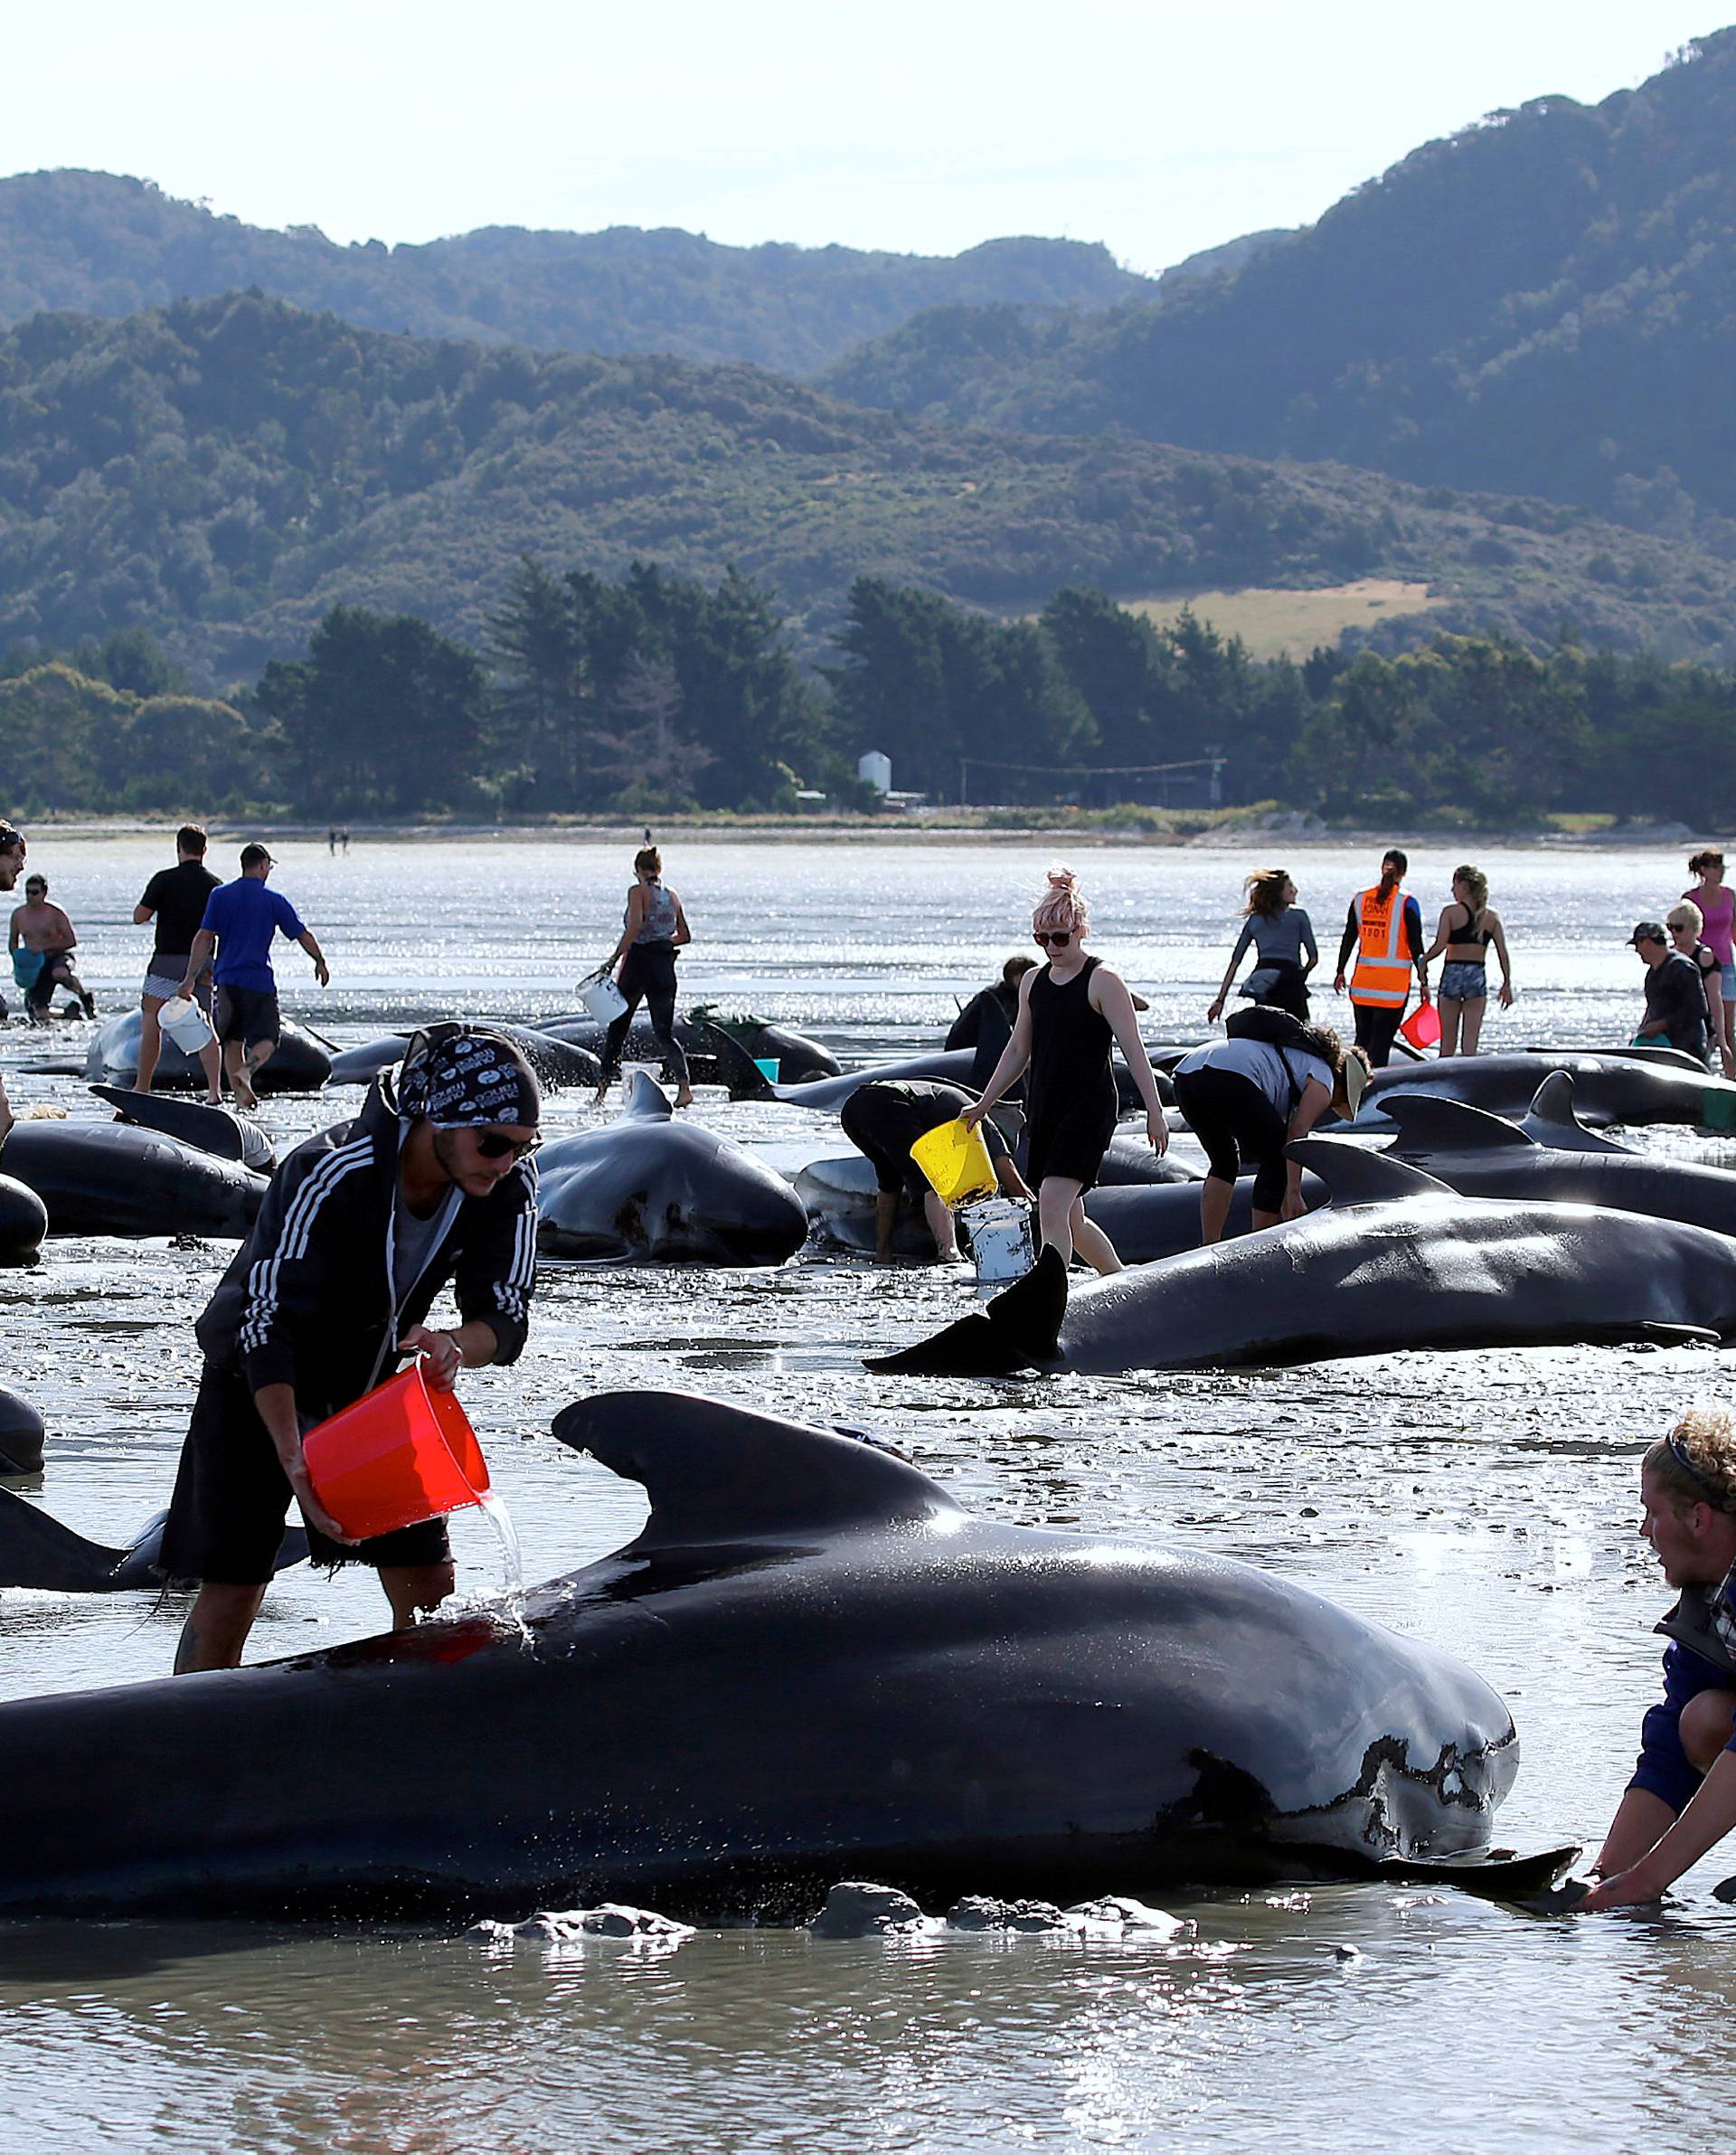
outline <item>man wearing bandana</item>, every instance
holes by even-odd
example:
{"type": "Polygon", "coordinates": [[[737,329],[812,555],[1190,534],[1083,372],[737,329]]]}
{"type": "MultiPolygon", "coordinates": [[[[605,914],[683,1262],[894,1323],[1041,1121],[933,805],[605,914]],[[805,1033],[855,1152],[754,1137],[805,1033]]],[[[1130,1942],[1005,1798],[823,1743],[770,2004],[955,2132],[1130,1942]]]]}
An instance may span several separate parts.
{"type": "Polygon", "coordinates": [[[446,1525],[439,1519],[362,1542],[348,1541],[315,1497],[303,1460],[302,1434],[392,1374],[399,1357],[420,1355],[432,1386],[450,1390],[460,1368],[515,1361],[526,1339],[535,1252],[539,1086],[529,1066],[508,1042],[485,1031],[442,1024],[416,1035],[400,1065],[376,1078],[359,1117],[307,1139],[278,1167],[256,1223],[195,1327],[205,1363],[165,1526],[159,1566],[165,1577],[201,1582],[176,1651],[176,1673],[237,1666],[269,1581],[292,1497],[307,1520],[312,1560],[329,1566],[357,1560],[377,1568],[397,1626],[438,1605],[454,1588],[446,1525]],[[450,1280],[460,1321],[442,1330],[426,1323],[437,1293],[450,1280]]]}

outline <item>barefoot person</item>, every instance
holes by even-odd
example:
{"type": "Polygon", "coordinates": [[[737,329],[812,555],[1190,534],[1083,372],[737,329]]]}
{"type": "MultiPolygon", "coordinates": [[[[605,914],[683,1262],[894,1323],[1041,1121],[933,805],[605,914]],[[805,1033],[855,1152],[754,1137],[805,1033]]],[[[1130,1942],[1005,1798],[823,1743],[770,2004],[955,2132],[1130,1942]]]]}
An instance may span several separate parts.
{"type": "Polygon", "coordinates": [[[610,1082],[619,1075],[621,1052],[639,1001],[645,1000],[665,1073],[678,1085],[675,1106],[690,1107],[693,1101],[685,1054],[675,1034],[677,950],[692,940],[679,894],[663,885],[661,855],[655,846],[646,846],[635,857],[636,881],[627,896],[621,937],[602,970],[609,973],[619,963],[618,986],[627,1005],[608,1027],[602,1055],[602,1078],[593,1104],[603,1105],[610,1082]]]}
{"type": "Polygon", "coordinates": [[[1305,1024],[1310,1016],[1307,978],[1319,961],[1309,914],[1297,903],[1297,889],[1286,870],[1276,868],[1254,873],[1244,879],[1244,922],[1217,995],[1207,1012],[1208,1021],[1215,1024],[1221,1016],[1241,959],[1250,947],[1256,951],[1256,967],[1241,992],[1260,1005],[1284,1009],[1305,1024]]]}
{"type": "MultiPolygon", "coordinates": [[[[1713,1035],[1736,1050],[1736,895],[1726,882],[1723,852],[1715,848],[1703,848],[1689,857],[1688,866],[1696,882],[1682,897],[1695,903],[1702,915],[1703,939],[1720,967],[1720,992],[1724,1007],[1722,1029],[1713,1035]]],[[[1724,1074],[1732,1074],[1727,1064],[1724,1074]]]]}
{"type": "Polygon", "coordinates": [[[191,1000],[207,964],[212,966],[214,982],[214,1021],[225,1073],[238,1105],[250,1109],[259,1105],[253,1082],[275,1050],[282,1030],[277,987],[270,959],[271,944],[278,932],[298,943],[310,957],[321,988],[329,984],[329,971],[319,945],[286,897],[268,888],[267,880],[275,863],[265,846],[253,842],[241,850],[241,877],[211,892],[178,992],[191,1000]]]}
{"type": "MultiPolygon", "coordinates": [[[[208,836],[202,827],[187,823],[176,833],[176,866],[157,871],[149,880],[133,915],[137,925],[155,924],[154,947],[141,996],[141,1024],[135,1090],[150,1092],[162,1047],[158,1013],[165,1002],[178,997],[211,893],[219,888],[219,879],[203,865],[208,836]]],[[[199,1054],[210,1103],[220,1104],[222,1095],[222,1052],[214,1037],[199,1054]]],[[[212,1004],[208,970],[196,984],[199,1006],[209,1016],[212,1004]]]]}
{"type": "MultiPolygon", "coordinates": [[[[890,1262],[901,1192],[922,1208],[940,1262],[958,1262],[960,1256],[954,1217],[910,1156],[910,1147],[926,1133],[960,1117],[974,1103],[971,1093],[941,1081],[880,1079],[859,1085],[845,1100],[839,1117],[844,1133],[876,1169],[876,1255],[879,1262],[890,1262]]],[[[1004,1139],[992,1122],[984,1122],[981,1131],[1001,1188],[1007,1196],[1029,1199],[1031,1193],[1014,1163],[1004,1139]]]]}
{"type": "Polygon", "coordinates": [[[205,1361],[161,1545],[163,1575],[202,1582],[177,1648],[176,1673],[237,1666],[265,1593],[292,1497],[308,1522],[313,1561],[332,1565],[355,1561],[376,1567],[398,1627],[438,1605],[454,1588],[446,1525],[438,1519],[361,1542],[348,1542],[315,1498],[303,1455],[302,1434],[391,1375],[397,1356],[421,1355],[429,1384],[449,1391],[461,1368],[514,1362],[524,1345],[533,1280],[536,1174],[527,1157],[538,1144],[540,1091],[529,1066],[507,1041],[484,1031],[447,1024],[416,1035],[400,1065],[377,1078],[358,1117],[305,1140],[275,1172],[257,1221],[196,1326],[205,1361]],[[448,1280],[455,1283],[458,1323],[430,1329],[430,1306],[448,1280]]]}
{"type": "Polygon", "coordinates": [[[1172,1072],[1177,1106],[1208,1155],[1209,1169],[1201,1186],[1202,1244],[1212,1245],[1222,1239],[1238,1177],[1245,1166],[1253,1171],[1251,1226],[1257,1231],[1302,1215],[1301,1165],[1287,1158],[1287,1144],[1312,1130],[1330,1108],[1346,1121],[1353,1120],[1370,1071],[1365,1050],[1344,1047],[1336,1034],[1325,1027],[1296,1026],[1294,1044],[1238,1033],[1224,1041],[1207,1042],[1184,1058],[1172,1072]]]}
{"type": "Polygon", "coordinates": [[[1514,997],[1510,960],[1500,915],[1487,905],[1488,885],[1486,875],[1468,864],[1454,870],[1452,903],[1440,912],[1435,940],[1424,954],[1425,964],[1444,952],[1445,960],[1439,982],[1439,1012],[1441,1026],[1439,1056],[1476,1055],[1487,998],[1486,959],[1489,947],[1494,948],[1503,973],[1499,998],[1502,1008],[1511,1007],[1514,997]]]}
{"type": "Polygon", "coordinates": [[[1731,1576],[1736,1562],[1736,1421],[1722,1410],[1690,1413],[1644,1453],[1640,1470],[1641,1535],[1650,1544],[1679,1600],[1656,1628],[1670,1640],[1663,1655],[1664,1697],[1644,1715],[1639,1758],[1593,1867],[1600,1883],[1578,1910],[1590,1912],[1653,1902],[1736,1826],[1736,1601],[1731,1576]]]}
{"type": "Polygon", "coordinates": [[[1674,950],[1692,962],[1699,974],[1705,1000],[1712,1054],[1716,1053],[1723,1076],[1736,1076],[1736,1060],[1727,1029],[1728,1006],[1722,996],[1722,969],[1710,944],[1703,939],[1703,918],[1696,903],[1684,899],[1668,911],[1665,922],[1674,950]]]}
{"type": "Polygon", "coordinates": [[[24,883],[25,903],[12,912],[8,945],[13,954],[14,977],[24,989],[26,1014],[32,1023],[42,1024],[49,1019],[54,988],[63,986],[78,998],[89,1018],[96,1018],[97,1007],[71,967],[71,953],[79,941],[69,917],[60,906],[49,901],[47,878],[40,873],[32,873],[24,883]]]}
{"type": "Polygon", "coordinates": [[[1124,1269],[1108,1235],[1084,1213],[1083,1194],[1094,1185],[1118,1120],[1118,1096],[1109,1053],[1118,1044],[1146,1108],[1146,1137],[1159,1154],[1168,1147],[1168,1130],[1129,992],[1120,977],[1081,948],[1090,930],[1089,905],[1071,871],[1052,872],[1048,890],[1033,912],[1033,936],[1049,961],[1023,976],[1014,1034],[981,1099],[962,1112],[961,1120],[974,1129],[1029,1064],[1026,1183],[1036,1189],[1041,1238],[1070,1263],[1075,1252],[1102,1274],[1124,1269]]]}

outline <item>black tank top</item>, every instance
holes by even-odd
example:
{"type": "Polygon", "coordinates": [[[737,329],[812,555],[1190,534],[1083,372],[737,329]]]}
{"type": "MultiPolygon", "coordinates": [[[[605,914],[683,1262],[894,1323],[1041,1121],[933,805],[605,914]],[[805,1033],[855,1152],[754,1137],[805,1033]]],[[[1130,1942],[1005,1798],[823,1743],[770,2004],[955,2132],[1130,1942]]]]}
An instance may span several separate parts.
{"type": "Polygon", "coordinates": [[[1072,1103],[1083,1104],[1108,1083],[1114,1085],[1109,1061],[1115,1036],[1106,1018],[1090,1004],[1090,976],[1101,960],[1092,956],[1069,983],[1057,986],[1047,963],[1034,975],[1029,998],[1032,1035],[1029,1088],[1033,1111],[1051,1118],[1072,1103]]]}
{"type": "Polygon", "coordinates": [[[1482,928],[1483,912],[1473,913],[1466,907],[1467,917],[1463,928],[1448,930],[1448,946],[1476,943],[1486,948],[1492,941],[1492,931],[1482,928]]]}

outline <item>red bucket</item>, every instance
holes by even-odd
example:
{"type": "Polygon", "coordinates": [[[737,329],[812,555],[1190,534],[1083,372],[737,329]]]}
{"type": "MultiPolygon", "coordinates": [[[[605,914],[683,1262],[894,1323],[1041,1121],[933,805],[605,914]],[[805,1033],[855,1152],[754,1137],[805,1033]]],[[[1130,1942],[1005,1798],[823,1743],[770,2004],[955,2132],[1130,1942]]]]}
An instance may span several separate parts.
{"type": "Polygon", "coordinates": [[[490,1490],[489,1475],[477,1440],[454,1392],[430,1391],[419,1361],[307,1432],[304,1457],[317,1499],[347,1534],[357,1539],[370,1538],[480,1503],[490,1490]]]}
{"type": "Polygon", "coordinates": [[[1437,1007],[1433,1002],[1420,1005],[1400,1026],[1399,1031],[1412,1047],[1420,1051],[1438,1044],[1441,1037],[1441,1025],[1437,1007]]]}

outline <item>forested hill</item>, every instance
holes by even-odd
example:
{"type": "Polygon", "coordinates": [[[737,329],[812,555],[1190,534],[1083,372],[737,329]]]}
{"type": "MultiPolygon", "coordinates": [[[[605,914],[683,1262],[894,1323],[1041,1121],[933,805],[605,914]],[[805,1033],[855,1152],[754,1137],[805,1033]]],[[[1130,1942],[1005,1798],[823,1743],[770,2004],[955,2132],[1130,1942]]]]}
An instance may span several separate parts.
{"type": "Polygon", "coordinates": [[[1340,203],[1315,226],[1256,250],[1234,277],[1188,285],[1103,316],[1046,323],[955,307],[924,317],[830,369],[822,381],[837,393],[875,406],[1029,430],[1094,433],[1114,425],[1146,438],[1260,456],[1337,458],[1425,482],[1592,503],[1660,532],[1690,528],[1694,503],[1736,516],[1736,406],[1731,361],[1736,347],[1736,29],[1703,39],[1644,87],[1588,108],[1565,98],[1543,98],[1426,147],[1340,203]]]}
{"type": "Polygon", "coordinates": [[[1154,289],[1152,282],[1118,268],[1104,246],[1040,238],[999,238],[950,259],[775,244],[731,248],[682,231],[620,227],[588,234],[495,227],[423,245],[335,244],[312,226],[266,232],[164,194],[147,183],[90,171],[58,170],[0,179],[0,327],[45,309],[121,317],[151,306],[254,287],[312,310],[328,309],[360,326],[409,334],[608,353],[666,352],[698,360],[747,360],[786,373],[806,373],[854,345],[888,331],[921,308],[960,302],[1093,309],[1154,289]]]}
{"type": "Polygon", "coordinates": [[[381,335],[248,294],[143,312],[120,322],[40,314],[0,339],[0,643],[66,648],[80,638],[148,627],[202,685],[224,685],[301,646],[335,603],[414,614],[476,642],[522,556],[612,575],[644,558],[707,579],[733,565],[769,585],[811,656],[823,646],[857,576],[878,575],[1009,613],[1037,610],[1059,586],[1090,582],[1121,597],[1255,584],[1330,585],[1365,576],[1428,581],[1449,600],[1429,628],[1499,628],[1541,645],[1568,626],[1590,641],[1714,657],[1736,651],[1736,564],[1610,527],[1585,511],[1427,493],[1335,466],[1277,467],[1126,440],[1090,442],[946,428],[850,407],[750,367],[560,354],[381,335]]]}

